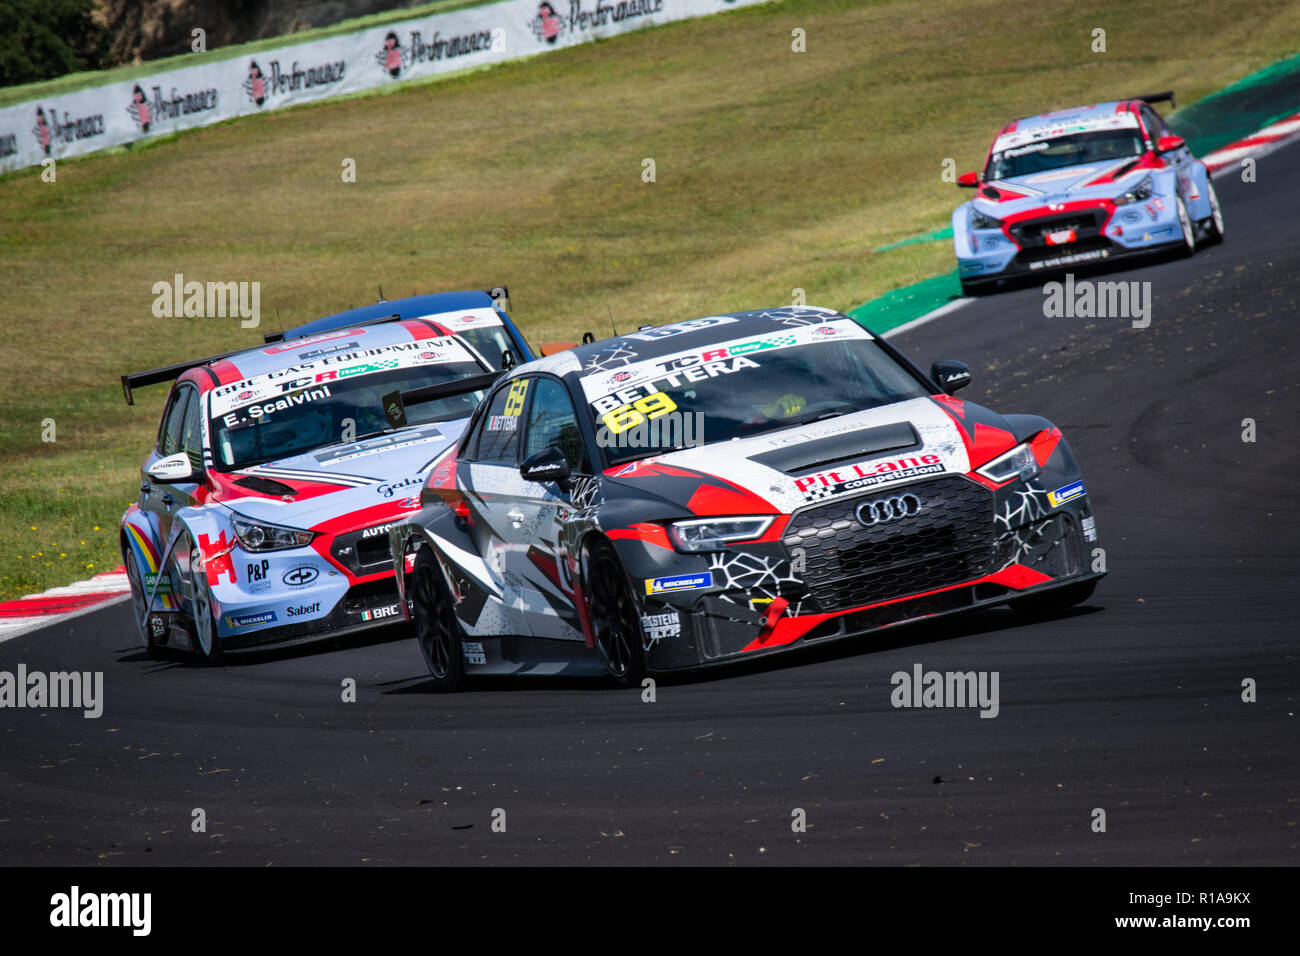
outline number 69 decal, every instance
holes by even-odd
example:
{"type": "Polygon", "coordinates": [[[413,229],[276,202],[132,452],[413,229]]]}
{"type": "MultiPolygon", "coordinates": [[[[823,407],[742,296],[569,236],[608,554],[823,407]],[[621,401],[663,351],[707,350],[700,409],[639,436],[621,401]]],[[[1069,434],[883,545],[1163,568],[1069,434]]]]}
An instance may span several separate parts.
{"type": "Polygon", "coordinates": [[[675,402],[665,393],[657,392],[629,404],[618,407],[602,416],[602,421],[612,434],[619,434],[644,422],[648,419],[654,419],[677,409],[675,402]]]}
{"type": "Polygon", "coordinates": [[[516,417],[522,413],[530,379],[521,378],[511,384],[503,410],[504,417],[516,417]]]}

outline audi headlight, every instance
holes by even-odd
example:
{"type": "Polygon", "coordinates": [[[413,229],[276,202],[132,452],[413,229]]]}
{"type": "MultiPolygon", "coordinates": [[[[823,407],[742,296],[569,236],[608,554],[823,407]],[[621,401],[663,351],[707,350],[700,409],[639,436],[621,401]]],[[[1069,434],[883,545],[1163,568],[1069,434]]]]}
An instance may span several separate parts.
{"type": "Polygon", "coordinates": [[[1120,206],[1144,201],[1152,196],[1154,185],[1151,176],[1146,176],[1138,184],[1115,199],[1115,205],[1120,206]]]}
{"type": "Polygon", "coordinates": [[[1002,225],[1002,221],[998,219],[985,215],[972,207],[969,221],[971,229],[1000,229],[1002,225]]]}
{"type": "Polygon", "coordinates": [[[726,543],[750,540],[760,537],[771,525],[774,519],[770,516],[755,517],[716,518],[696,519],[674,522],[669,528],[671,537],[678,550],[688,552],[721,551],[726,543]]]}
{"type": "Polygon", "coordinates": [[[244,550],[251,552],[265,552],[300,547],[309,544],[315,536],[314,532],[306,531],[238,518],[233,518],[232,523],[237,537],[244,550]]]}
{"type": "Polygon", "coordinates": [[[1029,444],[1021,444],[977,469],[977,473],[997,483],[1005,482],[1017,477],[1026,480],[1037,475],[1040,469],[1029,444]]]}

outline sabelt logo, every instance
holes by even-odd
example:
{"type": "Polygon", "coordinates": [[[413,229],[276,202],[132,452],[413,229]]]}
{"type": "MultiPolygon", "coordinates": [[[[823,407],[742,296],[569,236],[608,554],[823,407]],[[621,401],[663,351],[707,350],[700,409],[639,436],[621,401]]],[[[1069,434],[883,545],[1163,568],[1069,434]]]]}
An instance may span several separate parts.
{"type": "Polygon", "coordinates": [[[309,605],[301,604],[303,605],[290,606],[286,608],[286,614],[290,617],[297,617],[311,614],[318,613],[320,609],[320,602],[318,601],[309,605]]]}

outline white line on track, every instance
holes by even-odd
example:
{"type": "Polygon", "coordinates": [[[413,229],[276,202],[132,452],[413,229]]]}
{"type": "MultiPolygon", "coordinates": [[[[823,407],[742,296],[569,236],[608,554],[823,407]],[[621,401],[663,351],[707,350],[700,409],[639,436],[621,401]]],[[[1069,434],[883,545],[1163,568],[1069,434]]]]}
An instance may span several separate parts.
{"type": "Polygon", "coordinates": [[[884,333],[882,337],[889,338],[920,326],[941,317],[949,314],[974,301],[971,297],[964,297],[949,302],[915,319],[909,321],[884,333]]]}
{"type": "MultiPolygon", "coordinates": [[[[73,611],[57,615],[44,615],[33,617],[24,617],[0,619],[0,644],[35,630],[56,624],[60,624],[70,619],[91,613],[116,604],[128,601],[131,597],[128,592],[73,611]]],[[[135,640],[134,632],[130,632],[130,639],[135,640]]]]}

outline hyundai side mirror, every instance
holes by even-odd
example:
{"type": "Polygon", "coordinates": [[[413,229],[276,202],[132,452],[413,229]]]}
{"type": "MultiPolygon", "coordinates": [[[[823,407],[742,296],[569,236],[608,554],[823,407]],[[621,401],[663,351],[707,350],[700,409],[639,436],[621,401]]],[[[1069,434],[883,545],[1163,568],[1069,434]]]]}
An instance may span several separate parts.
{"type": "Polygon", "coordinates": [[[530,456],[520,465],[520,475],[525,481],[540,482],[555,482],[564,487],[567,483],[570,476],[570,469],[567,459],[562,451],[553,445],[530,456]]]}
{"type": "Polygon", "coordinates": [[[956,184],[962,188],[975,188],[978,184],[978,172],[974,171],[970,171],[959,175],[956,180],[956,184]]]}
{"type": "Polygon", "coordinates": [[[155,461],[146,471],[147,476],[157,482],[164,484],[170,484],[197,480],[197,476],[189,455],[185,452],[178,452],[155,461]]]}
{"type": "Polygon", "coordinates": [[[1174,151],[1185,147],[1186,143],[1183,137],[1175,135],[1162,136],[1157,140],[1156,151],[1161,154],[1174,151]]]}
{"type": "Polygon", "coordinates": [[[937,360],[931,366],[931,376],[946,394],[952,394],[970,383],[972,376],[969,367],[963,362],[952,360],[937,360]]]}

